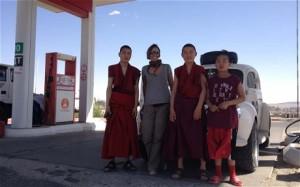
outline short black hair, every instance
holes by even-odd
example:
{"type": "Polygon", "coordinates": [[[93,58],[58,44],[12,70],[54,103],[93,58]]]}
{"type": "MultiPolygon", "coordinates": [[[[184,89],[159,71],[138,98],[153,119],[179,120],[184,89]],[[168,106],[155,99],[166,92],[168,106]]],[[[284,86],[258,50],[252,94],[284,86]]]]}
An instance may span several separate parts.
{"type": "Polygon", "coordinates": [[[148,61],[150,59],[151,51],[154,49],[152,48],[157,48],[159,52],[159,57],[160,55],[160,49],[158,45],[157,44],[153,44],[149,47],[148,47],[147,51],[147,55],[146,53],[148,61]]]}
{"type": "Polygon", "coordinates": [[[128,45],[124,45],[120,47],[120,51],[118,52],[120,52],[124,49],[128,49],[132,51],[131,47],[128,45]]]}
{"type": "Polygon", "coordinates": [[[185,44],[182,48],[182,54],[184,49],[185,48],[190,47],[194,49],[195,51],[196,52],[197,52],[196,48],[193,44],[189,43],[185,44]]]}
{"type": "Polygon", "coordinates": [[[231,59],[230,52],[229,52],[226,50],[222,50],[218,52],[216,56],[216,60],[219,56],[227,56],[231,64],[231,59]]]}

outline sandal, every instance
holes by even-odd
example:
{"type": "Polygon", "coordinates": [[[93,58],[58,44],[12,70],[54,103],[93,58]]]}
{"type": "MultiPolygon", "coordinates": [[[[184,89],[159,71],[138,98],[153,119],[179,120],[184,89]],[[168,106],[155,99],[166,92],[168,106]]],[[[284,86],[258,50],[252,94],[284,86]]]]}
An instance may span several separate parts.
{"type": "Polygon", "coordinates": [[[241,187],[242,185],[242,181],[236,176],[234,177],[230,177],[230,182],[229,180],[230,184],[231,184],[235,186],[237,186],[241,187]]]}
{"type": "Polygon", "coordinates": [[[206,170],[200,169],[200,180],[204,181],[208,181],[209,177],[208,176],[208,171],[206,170]]]}
{"type": "Polygon", "coordinates": [[[222,181],[220,176],[215,176],[217,175],[213,176],[214,177],[210,178],[209,182],[210,184],[214,184],[217,185],[221,183],[221,181],[222,181]]]}
{"type": "Polygon", "coordinates": [[[136,166],[134,166],[132,162],[128,160],[128,161],[124,163],[123,168],[124,169],[130,171],[136,171],[137,170],[136,166]]]}
{"type": "Polygon", "coordinates": [[[183,168],[177,168],[174,174],[173,173],[171,177],[174,179],[178,179],[182,178],[183,174],[183,168]]]}
{"type": "Polygon", "coordinates": [[[108,172],[112,171],[116,169],[116,163],[112,160],[105,166],[104,171],[104,172],[108,172]]]}

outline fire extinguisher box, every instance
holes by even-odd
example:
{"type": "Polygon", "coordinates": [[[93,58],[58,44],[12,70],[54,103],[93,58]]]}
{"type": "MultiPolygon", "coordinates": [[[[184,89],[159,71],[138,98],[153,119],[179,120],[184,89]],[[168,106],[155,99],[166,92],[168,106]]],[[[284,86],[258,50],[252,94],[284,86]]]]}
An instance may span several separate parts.
{"type": "Polygon", "coordinates": [[[74,116],[75,96],[76,74],[76,57],[64,54],[58,53],[47,53],[46,56],[45,79],[45,120],[46,124],[56,124],[69,122],[73,122],[74,116]],[[58,74],[57,72],[58,63],[65,62],[65,74],[58,74]]]}

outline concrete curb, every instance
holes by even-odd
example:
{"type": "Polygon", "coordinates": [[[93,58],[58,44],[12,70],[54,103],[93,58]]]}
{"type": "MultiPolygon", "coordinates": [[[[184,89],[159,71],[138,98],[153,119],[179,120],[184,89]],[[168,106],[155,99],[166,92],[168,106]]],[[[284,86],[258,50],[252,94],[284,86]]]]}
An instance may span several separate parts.
{"type": "Polygon", "coordinates": [[[76,132],[89,131],[95,130],[96,126],[94,123],[77,123],[73,124],[59,125],[43,127],[31,128],[18,129],[9,127],[6,127],[5,132],[5,137],[37,137],[41,136],[54,135],[64,133],[76,132]]]}

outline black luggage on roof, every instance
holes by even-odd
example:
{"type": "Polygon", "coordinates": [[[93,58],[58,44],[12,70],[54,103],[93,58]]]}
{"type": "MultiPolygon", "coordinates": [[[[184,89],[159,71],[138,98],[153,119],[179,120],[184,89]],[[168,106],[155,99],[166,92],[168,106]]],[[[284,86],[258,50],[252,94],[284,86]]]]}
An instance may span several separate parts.
{"type": "MultiPolygon", "coordinates": [[[[208,52],[201,55],[200,61],[201,65],[215,64],[215,62],[217,55],[221,52],[223,51],[210,51],[212,52],[208,52]]],[[[228,51],[226,52],[228,53],[230,58],[230,62],[234,64],[237,64],[238,60],[238,56],[236,52],[228,51]]]]}

